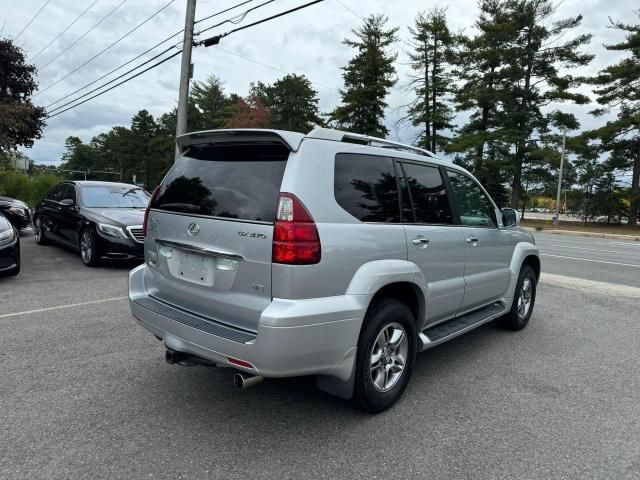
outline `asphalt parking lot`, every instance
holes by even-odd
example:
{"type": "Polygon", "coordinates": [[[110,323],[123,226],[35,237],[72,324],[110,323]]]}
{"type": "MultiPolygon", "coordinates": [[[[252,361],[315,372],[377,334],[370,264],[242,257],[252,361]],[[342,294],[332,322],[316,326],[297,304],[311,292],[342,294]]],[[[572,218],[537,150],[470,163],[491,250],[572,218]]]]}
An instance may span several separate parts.
{"type": "Polygon", "coordinates": [[[168,366],[159,342],[131,320],[126,299],[126,277],[130,264],[91,269],[83,266],[78,256],[60,248],[35,246],[31,237],[23,237],[23,270],[17,278],[0,279],[0,479],[140,478],[291,479],[341,478],[520,479],[640,479],[640,242],[618,245],[608,240],[538,234],[545,274],[530,325],[520,333],[503,332],[490,324],[419,356],[411,384],[398,406],[373,417],[353,409],[349,404],[315,389],[314,379],[268,380],[246,391],[233,390],[231,370],[168,366]]]}

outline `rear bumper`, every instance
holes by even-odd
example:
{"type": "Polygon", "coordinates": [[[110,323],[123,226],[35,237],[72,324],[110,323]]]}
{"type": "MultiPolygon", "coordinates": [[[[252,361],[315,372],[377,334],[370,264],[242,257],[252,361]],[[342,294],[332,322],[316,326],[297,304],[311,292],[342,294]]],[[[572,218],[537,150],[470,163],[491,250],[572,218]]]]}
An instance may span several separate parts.
{"type": "Polygon", "coordinates": [[[319,299],[297,300],[274,299],[262,313],[256,333],[241,330],[200,317],[155,299],[147,293],[145,286],[146,265],[141,265],[130,272],[129,281],[130,308],[135,319],[146,329],[161,339],[167,348],[201,357],[219,364],[228,365],[247,372],[268,377],[285,377],[307,375],[330,375],[347,381],[352,374],[358,337],[369,298],[364,295],[346,295],[319,299]],[[229,363],[229,357],[251,363],[255,368],[244,367],[229,363]]]}

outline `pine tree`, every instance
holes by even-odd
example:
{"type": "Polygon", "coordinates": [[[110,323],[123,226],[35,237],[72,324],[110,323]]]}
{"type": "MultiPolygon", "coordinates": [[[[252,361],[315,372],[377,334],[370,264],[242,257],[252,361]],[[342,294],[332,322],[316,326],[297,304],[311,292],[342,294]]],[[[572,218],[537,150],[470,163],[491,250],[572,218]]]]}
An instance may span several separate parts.
{"type": "Polygon", "coordinates": [[[570,31],[580,26],[582,15],[552,22],[551,18],[555,10],[552,0],[508,0],[506,4],[508,13],[516,28],[516,34],[505,53],[509,67],[506,71],[511,100],[505,104],[504,128],[511,133],[515,151],[511,159],[511,166],[513,171],[511,204],[512,208],[518,208],[521,196],[523,168],[531,151],[535,148],[533,140],[548,132],[551,127],[572,129],[579,125],[574,115],[554,111],[548,112],[544,109],[552,103],[571,102],[578,104],[588,103],[588,97],[572,90],[583,82],[569,73],[571,69],[589,64],[594,57],[579,50],[591,40],[592,34],[579,34],[575,38],[561,42],[570,31]]]}
{"type": "Polygon", "coordinates": [[[234,102],[225,94],[222,82],[216,76],[210,75],[205,82],[194,82],[190,95],[189,102],[189,131],[216,129],[223,128],[233,115],[234,102]]]}
{"type": "Polygon", "coordinates": [[[451,63],[455,41],[455,37],[448,28],[445,8],[435,7],[427,13],[420,12],[414,22],[414,26],[408,28],[411,35],[409,44],[412,49],[409,56],[414,73],[411,77],[410,84],[417,98],[410,104],[406,118],[415,127],[419,127],[419,134],[416,140],[416,145],[430,150],[434,153],[449,140],[442,131],[452,129],[453,112],[448,98],[452,92],[454,83],[451,73],[451,63]]]}
{"type": "Polygon", "coordinates": [[[318,107],[319,101],[317,91],[313,89],[311,82],[303,75],[290,74],[283,77],[271,85],[260,82],[251,85],[251,95],[260,98],[271,114],[271,123],[273,128],[304,133],[308,133],[314,126],[323,124],[319,114],[318,107]]]}
{"type": "Polygon", "coordinates": [[[398,28],[385,29],[388,19],[382,15],[371,15],[365,19],[361,27],[352,31],[356,40],[344,39],[344,44],[355,49],[357,53],[343,69],[345,89],[341,90],[342,104],[331,113],[331,119],[336,122],[338,127],[358,133],[381,137],[387,136],[388,130],[383,123],[385,110],[387,106],[385,99],[390,89],[397,81],[394,63],[398,55],[390,52],[390,47],[397,39],[398,28]]]}
{"type": "Polygon", "coordinates": [[[458,134],[447,147],[448,152],[461,152],[456,158],[456,162],[473,172],[500,206],[508,203],[505,185],[508,179],[509,170],[510,138],[501,126],[506,121],[503,105],[509,101],[509,93],[506,87],[506,71],[509,60],[504,53],[516,32],[514,23],[507,12],[505,0],[482,0],[479,5],[480,15],[475,26],[479,33],[473,37],[463,37],[459,39],[460,45],[455,58],[455,76],[462,82],[455,94],[456,110],[460,112],[470,112],[469,119],[459,130],[458,134]]]}
{"type": "Polygon", "coordinates": [[[627,53],[628,55],[617,63],[609,66],[601,71],[590,82],[600,87],[594,91],[598,95],[597,102],[607,108],[595,110],[594,115],[600,115],[612,108],[618,108],[616,119],[590,134],[597,137],[602,141],[601,150],[610,152],[612,161],[620,169],[632,171],[630,208],[629,207],[628,225],[637,226],[640,206],[640,24],[632,25],[611,21],[611,27],[626,33],[624,42],[605,46],[607,50],[627,53]]]}

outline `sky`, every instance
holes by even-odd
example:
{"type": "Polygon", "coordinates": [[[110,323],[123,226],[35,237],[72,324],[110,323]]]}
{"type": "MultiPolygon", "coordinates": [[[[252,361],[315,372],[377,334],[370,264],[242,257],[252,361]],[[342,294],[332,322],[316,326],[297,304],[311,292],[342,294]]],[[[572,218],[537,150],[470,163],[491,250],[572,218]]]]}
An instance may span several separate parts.
{"type": "MultiPolygon", "coordinates": [[[[321,3],[267,23],[228,36],[217,46],[193,49],[194,80],[201,81],[214,74],[224,82],[226,91],[246,95],[251,82],[271,83],[287,73],[304,74],[310,79],[318,93],[321,112],[329,112],[340,103],[341,69],[353,55],[353,51],[341,42],[370,13],[381,13],[389,16],[388,26],[400,27],[399,40],[396,44],[398,83],[389,94],[386,121],[392,139],[411,143],[414,133],[410,128],[396,128],[396,124],[411,97],[406,88],[410,71],[407,56],[408,28],[418,12],[436,5],[446,8],[450,29],[471,34],[478,12],[476,0],[442,0],[435,2],[412,0],[326,0],[321,3]]],[[[15,38],[44,4],[43,9],[17,39],[16,43],[24,49],[27,60],[38,67],[39,92],[33,98],[34,104],[47,106],[122,64],[183,28],[186,0],[91,0],[0,0],[0,36],[15,38]],[[169,3],[167,7],[140,28],[67,77],[63,78],[169,3]],[[43,52],[33,57],[90,6],[85,14],[43,52]],[[111,14],[81,40],[80,37],[113,10],[111,14]]],[[[78,136],[85,142],[117,125],[129,126],[131,117],[144,108],[156,117],[177,106],[180,65],[180,55],[159,67],[85,104],[48,120],[41,139],[37,140],[33,147],[22,151],[38,163],[57,165],[64,151],[64,141],[69,135],[78,136]]],[[[591,65],[580,70],[580,74],[593,74],[603,67],[618,60],[619,56],[604,49],[603,44],[622,41],[621,33],[609,28],[609,18],[625,21],[635,17],[633,0],[558,0],[554,20],[582,14],[584,18],[581,26],[568,35],[590,32],[595,36],[585,51],[597,55],[591,65]]],[[[247,15],[242,25],[306,3],[306,0],[277,0],[247,15]]],[[[196,21],[237,4],[242,0],[197,0],[196,21]]],[[[594,128],[603,122],[587,114],[595,105],[579,106],[563,104],[552,107],[576,114],[583,128],[594,128]]],[[[196,24],[196,32],[242,13],[248,8],[263,2],[257,0],[219,16],[196,24]]],[[[197,36],[203,38],[230,30],[237,26],[229,23],[197,36]]],[[[162,48],[181,43],[178,36],[162,48]]],[[[160,48],[143,57],[149,58],[160,52],[160,48]]],[[[594,98],[587,86],[580,90],[594,98]]]]}

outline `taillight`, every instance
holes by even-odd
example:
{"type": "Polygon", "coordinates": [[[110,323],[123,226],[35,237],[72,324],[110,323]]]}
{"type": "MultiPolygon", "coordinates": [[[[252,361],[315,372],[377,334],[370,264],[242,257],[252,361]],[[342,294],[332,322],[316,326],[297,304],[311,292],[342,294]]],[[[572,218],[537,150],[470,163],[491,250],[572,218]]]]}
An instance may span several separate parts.
{"type": "Polygon", "coordinates": [[[147,226],[150,210],[159,193],[159,188],[161,187],[157,187],[153,192],[151,197],[147,208],[145,211],[142,231],[143,229],[143,236],[145,236],[146,238],[147,230],[147,226]]]}
{"type": "Polygon", "coordinates": [[[297,265],[319,264],[321,257],[321,247],[320,240],[314,220],[299,199],[290,193],[281,193],[279,200],[274,230],[272,257],[274,263],[297,265]]]}

